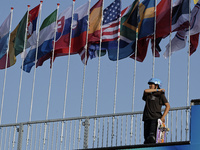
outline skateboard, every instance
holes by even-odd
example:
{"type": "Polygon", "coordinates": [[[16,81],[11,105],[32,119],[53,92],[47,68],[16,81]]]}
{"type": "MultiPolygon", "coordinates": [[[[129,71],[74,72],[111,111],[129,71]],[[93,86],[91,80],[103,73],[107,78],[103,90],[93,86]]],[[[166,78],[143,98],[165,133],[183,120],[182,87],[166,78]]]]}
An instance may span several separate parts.
{"type": "Polygon", "coordinates": [[[163,122],[159,119],[158,120],[157,132],[156,143],[164,143],[166,138],[166,132],[170,131],[169,130],[169,128],[165,127],[165,123],[163,122]]]}

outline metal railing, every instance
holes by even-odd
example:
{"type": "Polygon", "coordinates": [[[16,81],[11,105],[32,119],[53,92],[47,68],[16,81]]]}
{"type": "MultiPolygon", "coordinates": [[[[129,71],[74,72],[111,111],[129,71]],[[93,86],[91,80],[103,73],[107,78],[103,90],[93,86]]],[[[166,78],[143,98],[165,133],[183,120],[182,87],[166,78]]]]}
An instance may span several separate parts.
{"type": "MultiPolygon", "coordinates": [[[[142,111],[131,113],[119,113],[113,114],[92,116],[80,117],[61,119],[56,119],[40,121],[25,122],[21,123],[0,125],[0,149],[3,150],[23,150],[38,150],[42,149],[48,150],[79,149],[90,148],[113,147],[117,146],[136,145],[143,143],[143,130],[142,111]]],[[[167,142],[172,142],[189,141],[189,123],[186,117],[190,117],[189,112],[190,114],[190,107],[179,107],[170,109],[168,116],[168,119],[166,123],[170,130],[167,135],[167,142]]]]}

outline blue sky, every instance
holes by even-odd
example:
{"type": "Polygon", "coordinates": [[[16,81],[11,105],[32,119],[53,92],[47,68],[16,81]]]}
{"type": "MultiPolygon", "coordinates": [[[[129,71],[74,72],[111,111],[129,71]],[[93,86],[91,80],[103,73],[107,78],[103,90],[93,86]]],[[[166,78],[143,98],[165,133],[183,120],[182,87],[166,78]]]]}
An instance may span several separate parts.
{"type": "MultiPolygon", "coordinates": [[[[170,100],[169,98],[171,107],[185,106],[187,98],[187,85],[188,43],[186,48],[173,54],[171,60],[170,100]]],[[[109,60],[107,55],[100,59],[100,76],[99,89],[98,114],[108,114],[113,113],[114,94],[115,90],[116,66],[116,62],[109,60]]],[[[76,117],[80,116],[81,99],[83,79],[83,72],[84,66],[81,61],[79,55],[72,55],[70,59],[68,90],[66,109],[66,117],[76,117]]],[[[135,61],[130,58],[119,60],[116,109],[116,113],[127,112],[132,111],[133,83],[134,69],[135,61]]],[[[62,118],[64,101],[65,87],[68,57],[67,55],[56,59],[54,63],[52,81],[49,114],[48,119],[62,118]]],[[[17,63],[13,66],[8,68],[7,72],[5,94],[3,109],[2,120],[2,124],[14,123],[16,115],[21,70],[20,68],[22,61],[20,56],[17,56],[17,63]]],[[[32,120],[44,120],[46,116],[48,94],[50,77],[50,65],[49,61],[46,61],[43,66],[36,69],[36,74],[34,98],[33,105],[32,120]]],[[[144,104],[142,100],[143,90],[148,87],[147,81],[152,77],[152,65],[153,59],[151,49],[149,48],[146,58],[143,63],[137,62],[136,65],[136,75],[134,107],[135,112],[143,110],[144,104]]],[[[98,67],[98,59],[89,60],[86,70],[83,109],[83,116],[94,115],[95,111],[96,91],[98,67]]],[[[0,8],[0,25],[4,21],[10,12],[10,8],[14,7],[12,30],[15,28],[27,10],[27,5],[31,5],[31,9],[40,3],[40,1],[26,0],[20,0],[16,1],[10,0],[2,0],[0,8]]],[[[33,68],[30,73],[23,72],[21,95],[19,109],[19,114],[17,122],[24,122],[29,120],[30,103],[31,99],[34,70],[33,68]]],[[[199,98],[198,89],[200,81],[198,73],[200,73],[199,68],[199,59],[200,53],[198,49],[190,58],[190,89],[189,100],[199,98]]],[[[156,58],[155,65],[155,77],[159,78],[163,81],[163,86],[166,90],[166,95],[167,97],[168,69],[168,59],[166,59],[162,56],[165,50],[165,47],[169,41],[169,36],[161,42],[161,58],[156,58]]],[[[60,3],[59,13],[73,3],[69,0],[62,0],[58,1],[54,0],[48,1],[44,0],[42,8],[42,21],[52,12],[56,9],[58,3],[60,3]]],[[[0,70],[0,101],[2,95],[5,70],[0,70]]],[[[129,5],[133,2],[129,0],[122,0],[122,9],[129,5]]],[[[76,8],[85,3],[87,0],[77,0],[74,8],[76,8]]],[[[110,1],[105,0],[104,8],[110,4],[110,1]]],[[[92,0],[91,5],[92,6],[98,1],[96,0],[92,0]]]]}

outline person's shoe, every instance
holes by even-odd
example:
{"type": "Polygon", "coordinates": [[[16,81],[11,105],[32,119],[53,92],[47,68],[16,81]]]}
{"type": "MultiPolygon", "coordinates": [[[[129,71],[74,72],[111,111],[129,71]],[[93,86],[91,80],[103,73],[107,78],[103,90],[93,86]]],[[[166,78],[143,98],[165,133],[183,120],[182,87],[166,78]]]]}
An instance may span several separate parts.
{"type": "Polygon", "coordinates": [[[149,136],[148,138],[148,142],[151,143],[156,143],[155,136],[149,136]]]}

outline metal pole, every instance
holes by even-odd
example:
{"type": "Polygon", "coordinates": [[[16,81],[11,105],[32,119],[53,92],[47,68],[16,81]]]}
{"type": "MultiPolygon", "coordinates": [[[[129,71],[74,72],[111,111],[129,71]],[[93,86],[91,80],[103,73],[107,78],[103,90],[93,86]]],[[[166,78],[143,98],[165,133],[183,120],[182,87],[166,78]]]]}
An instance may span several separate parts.
{"type": "Polygon", "coordinates": [[[89,119],[88,117],[85,121],[84,123],[83,121],[84,131],[84,139],[83,148],[86,149],[88,148],[88,140],[89,134],[89,130],[90,122],[89,124],[89,119]]]}
{"type": "Polygon", "coordinates": [[[19,132],[18,137],[18,141],[17,150],[22,150],[22,146],[23,132],[23,124],[20,124],[19,128],[16,130],[19,132]]]}

